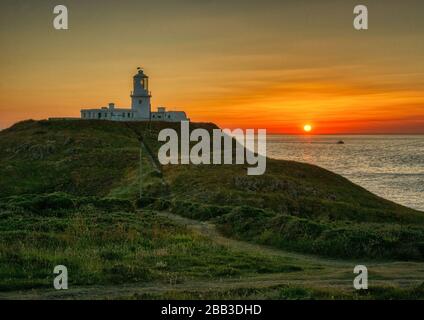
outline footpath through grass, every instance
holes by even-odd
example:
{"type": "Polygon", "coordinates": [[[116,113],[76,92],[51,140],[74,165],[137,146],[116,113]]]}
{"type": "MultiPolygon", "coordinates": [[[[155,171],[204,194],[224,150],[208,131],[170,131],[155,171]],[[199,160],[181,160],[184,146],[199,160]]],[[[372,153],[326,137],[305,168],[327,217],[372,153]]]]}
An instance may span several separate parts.
{"type": "Polygon", "coordinates": [[[65,194],[54,194],[47,196],[34,196],[23,201],[24,197],[4,199],[0,208],[0,291],[52,287],[53,269],[56,265],[64,265],[68,268],[71,286],[147,283],[153,281],[166,284],[178,283],[195,279],[214,279],[238,277],[255,274],[268,273],[296,272],[303,269],[293,265],[288,260],[281,257],[271,257],[232,250],[224,246],[214,243],[207,238],[154,213],[147,211],[140,212],[131,208],[131,202],[109,199],[72,197],[65,194]]]}

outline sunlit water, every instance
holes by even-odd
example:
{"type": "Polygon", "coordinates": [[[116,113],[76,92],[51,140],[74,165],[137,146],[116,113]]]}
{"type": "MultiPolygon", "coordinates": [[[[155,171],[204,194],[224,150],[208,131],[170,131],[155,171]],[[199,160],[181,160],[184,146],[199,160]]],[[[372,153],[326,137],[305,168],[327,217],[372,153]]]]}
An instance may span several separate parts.
{"type": "Polygon", "coordinates": [[[350,180],[380,196],[412,208],[424,211],[424,136],[390,136],[386,135],[350,136],[300,136],[268,135],[267,140],[267,156],[273,158],[305,162],[317,165],[342,175],[350,180]],[[344,141],[346,144],[337,144],[338,141],[344,141]]]}

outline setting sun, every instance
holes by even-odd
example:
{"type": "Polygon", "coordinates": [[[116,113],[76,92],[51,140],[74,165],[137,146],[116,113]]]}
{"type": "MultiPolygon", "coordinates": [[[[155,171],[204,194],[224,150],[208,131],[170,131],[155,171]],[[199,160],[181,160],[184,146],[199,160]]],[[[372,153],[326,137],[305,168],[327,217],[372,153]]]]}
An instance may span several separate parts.
{"type": "Polygon", "coordinates": [[[304,125],[304,128],[303,128],[305,132],[310,132],[312,130],[312,126],[308,124],[304,125]]]}

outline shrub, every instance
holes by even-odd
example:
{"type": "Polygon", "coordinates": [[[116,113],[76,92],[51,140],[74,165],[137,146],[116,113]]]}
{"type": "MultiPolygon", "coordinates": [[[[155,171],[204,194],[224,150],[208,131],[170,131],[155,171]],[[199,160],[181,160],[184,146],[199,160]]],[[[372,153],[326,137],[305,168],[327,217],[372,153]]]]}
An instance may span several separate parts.
{"type": "Polygon", "coordinates": [[[143,187],[143,195],[149,197],[161,197],[169,195],[170,190],[168,185],[162,181],[157,181],[150,183],[143,187]]]}
{"type": "Polygon", "coordinates": [[[194,219],[205,220],[209,220],[221,216],[230,212],[233,208],[229,206],[221,206],[206,204],[195,202],[177,200],[173,199],[170,204],[170,208],[172,212],[187,217],[194,219]]]}
{"type": "Polygon", "coordinates": [[[136,207],[139,208],[145,208],[150,206],[154,204],[157,200],[157,198],[152,197],[148,196],[144,196],[142,197],[137,199],[136,202],[136,207]]]}
{"type": "Polygon", "coordinates": [[[171,203],[169,200],[158,198],[153,204],[152,209],[156,210],[161,211],[168,209],[170,207],[171,203]]]}
{"type": "Polygon", "coordinates": [[[134,211],[134,204],[132,201],[124,199],[110,198],[90,198],[88,202],[89,203],[93,205],[97,208],[109,211],[130,211],[128,212],[134,211]]]}
{"type": "Polygon", "coordinates": [[[75,203],[73,198],[69,195],[61,192],[56,193],[41,195],[25,195],[10,197],[8,203],[9,206],[12,207],[22,208],[31,212],[38,213],[51,212],[49,211],[63,209],[67,210],[75,208],[75,203]]]}

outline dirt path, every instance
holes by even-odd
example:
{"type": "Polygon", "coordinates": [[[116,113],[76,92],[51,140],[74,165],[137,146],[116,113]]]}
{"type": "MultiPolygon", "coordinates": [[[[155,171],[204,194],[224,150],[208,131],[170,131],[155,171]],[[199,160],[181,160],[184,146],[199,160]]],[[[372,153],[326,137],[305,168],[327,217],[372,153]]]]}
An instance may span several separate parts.
{"type": "Polygon", "coordinates": [[[195,292],[199,293],[241,288],[270,288],[280,285],[306,286],[310,288],[336,288],[344,290],[352,290],[352,283],[354,276],[353,269],[356,264],[365,264],[368,268],[370,279],[370,286],[387,286],[408,287],[420,284],[424,281],[424,264],[413,262],[367,262],[330,259],[308,255],[289,252],[255,244],[239,241],[225,237],[218,232],[213,224],[189,219],[166,212],[162,212],[158,214],[201,234],[214,242],[236,251],[244,251],[261,255],[279,256],[289,260],[291,264],[301,266],[303,271],[288,273],[277,273],[246,276],[238,278],[224,279],[193,280],[178,284],[172,284],[161,282],[154,282],[139,284],[79,287],[63,291],[58,291],[50,289],[19,291],[0,293],[0,299],[102,299],[127,298],[144,294],[159,294],[169,292],[195,292]]]}
{"type": "MultiPolygon", "coordinates": [[[[167,212],[160,212],[159,215],[170,219],[177,223],[187,226],[190,229],[208,237],[215,242],[229,247],[233,249],[242,251],[255,252],[259,254],[276,255],[282,257],[290,258],[302,265],[309,265],[313,267],[321,267],[332,271],[339,270],[337,271],[353,274],[353,268],[359,264],[366,265],[369,271],[374,271],[381,277],[390,281],[399,282],[406,279],[420,282],[424,281],[424,263],[416,262],[407,262],[385,261],[378,262],[374,261],[345,260],[326,258],[310,255],[291,252],[270,247],[236,240],[228,238],[220,234],[212,223],[199,221],[190,219],[167,212]]],[[[321,277],[326,273],[320,270],[321,277]]]]}
{"type": "Polygon", "coordinates": [[[167,212],[161,212],[157,215],[168,218],[179,224],[184,225],[190,229],[207,237],[217,243],[236,250],[252,253],[264,254],[289,258],[295,260],[322,265],[331,266],[337,266],[349,268],[358,264],[359,262],[323,258],[316,256],[294,253],[266,246],[235,240],[224,236],[218,232],[214,224],[191,219],[167,212]]]}
{"type": "MultiPolygon", "coordinates": [[[[188,281],[184,283],[171,285],[160,282],[153,282],[142,284],[132,284],[100,286],[88,286],[72,288],[68,290],[57,291],[53,289],[33,290],[6,292],[0,292],[0,300],[8,299],[15,300],[64,300],[68,299],[91,300],[114,299],[126,299],[147,294],[182,293],[187,293],[192,292],[196,293],[221,292],[226,290],[246,288],[267,289],[281,285],[300,286],[305,286],[309,288],[331,288],[343,290],[348,290],[352,289],[352,281],[349,279],[342,280],[326,279],[319,279],[310,275],[305,275],[300,279],[293,277],[287,277],[287,273],[282,274],[272,274],[233,279],[188,281]]],[[[401,283],[403,287],[417,284],[416,280],[405,280],[401,283]]],[[[388,282],[384,280],[375,280],[372,285],[385,286],[388,282]]]]}

